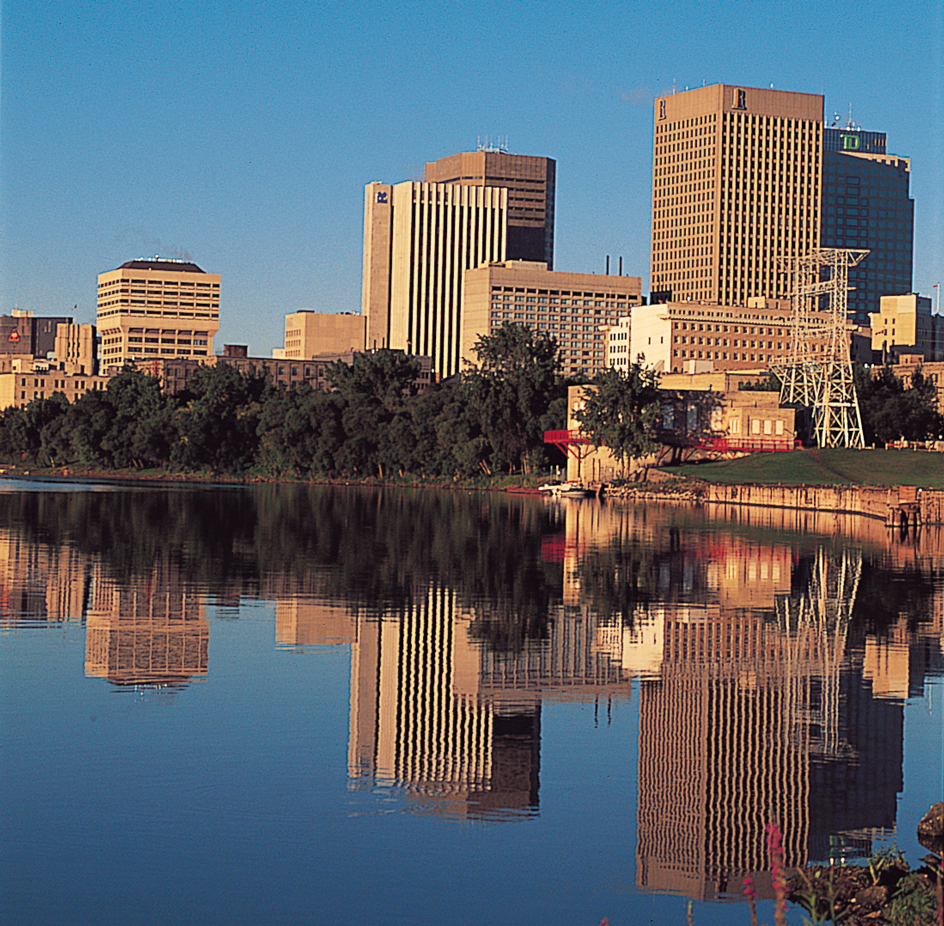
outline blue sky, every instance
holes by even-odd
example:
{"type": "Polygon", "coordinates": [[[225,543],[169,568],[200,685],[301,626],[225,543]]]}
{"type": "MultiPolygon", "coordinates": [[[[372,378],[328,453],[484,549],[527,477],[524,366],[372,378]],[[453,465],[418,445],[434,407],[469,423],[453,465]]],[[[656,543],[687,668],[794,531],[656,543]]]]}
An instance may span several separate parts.
{"type": "Polygon", "coordinates": [[[888,136],[889,151],[912,158],[912,195],[916,204],[914,287],[923,295],[944,278],[944,0],[805,4],[777,2],[493,2],[280,2],[3,0],[0,103],[0,308],[61,315],[77,304],[76,320],[94,321],[96,275],[139,256],[185,256],[222,277],[221,330],[217,343],[247,343],[253,355],[267,355],[283,341],[284,314],[302,309],[359,312],[364,183],[421,179],[424,162],[505,137],[511,152],[552,157],[557,161],[556,270],[603,273],[607,254],[648,289],[653,98],[664,93],[718,82],[824,94],[827,121],[835,113],[888,136]]]}

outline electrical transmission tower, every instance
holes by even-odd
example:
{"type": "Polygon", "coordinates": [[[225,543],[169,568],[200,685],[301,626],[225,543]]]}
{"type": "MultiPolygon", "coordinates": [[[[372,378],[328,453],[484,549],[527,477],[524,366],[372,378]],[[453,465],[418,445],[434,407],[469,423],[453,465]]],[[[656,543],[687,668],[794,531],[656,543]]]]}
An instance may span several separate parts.
{"type": "Polygon", "coordinates": [[[812,407],[814,437],[819,447],[862,448],[864,443],[860,412],[853,379],[847,318],[848,304],[848,270],[862,261],[870,251],[827,248],[815,250],[804,256],[786,260],[784,268],[792,277],[793,320],[789,360],[772,368],[781,380],[781,403],[812,407]]]}

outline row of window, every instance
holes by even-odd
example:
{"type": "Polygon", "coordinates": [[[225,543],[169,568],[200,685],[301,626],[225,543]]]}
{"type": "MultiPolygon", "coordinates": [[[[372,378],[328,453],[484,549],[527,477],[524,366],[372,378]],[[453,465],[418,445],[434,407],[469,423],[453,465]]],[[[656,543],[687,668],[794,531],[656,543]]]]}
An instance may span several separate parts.
{"type": "Polygon", "coordinates": [[[523,295],[520,290],[513,292],[509,289],[503,292],[497,287],[492,290],[491,296],[492,300],[497,300],[558,305],[569,305],[602,306],[625,305],[628,299],[631,303],[636,300],[639,296],[623,294],[576,294],[564,293],[562,298],[557,295],[540,294],[536,295],[523,295]]]}
{"type": "MultiPolygon", "coordinates": [[[[105,291],[119,287],[137,286],[155,288],[159,292],[163,286],[164,291],[182,288],[191,288],[220,289],[220,283],[191,282],[176,280],[171,281],[128,279],[106,281],[98,284],[98,289],[105,291]]],[[[128,292],[125,287],[121,292],[128,292]]]]}
{"type": "Polygon", "coordinates": [[[214,312],[185,311],[181,310],[176,311],[160,310],[143,307],[136,307],[131,311],[126,308],[112,309],[98,312],[98,317],[103,318],[124,315],[182,318],[218,318],[218,311],[214,312]]]}

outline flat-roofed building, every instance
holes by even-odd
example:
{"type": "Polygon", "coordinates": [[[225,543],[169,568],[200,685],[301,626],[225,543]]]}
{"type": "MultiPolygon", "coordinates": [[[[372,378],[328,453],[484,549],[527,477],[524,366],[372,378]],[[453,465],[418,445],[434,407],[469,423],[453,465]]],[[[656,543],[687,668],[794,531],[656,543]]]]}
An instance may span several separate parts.
{"type": "Polygon", "coordinates": [[[321,356],[361,351],[365,349],[365,316],[356,314],[319,313],[307,309],[285,315],[285,337],[284,360],[312,359],[321,356]]]}
{"type": "Polygon", "coordinates": [[[722,85],[715,85],[659,98],[655,102],[654,129],[651,279],[652,301],[705,301],[729,305],[746,304],[749,297],[783,298],[789,294],[790,279],[781,261],[806,254],[820,245],[820,200],[823,154],[823,97],[819,95],[722,85]]]}
{"type": "Polygon", "coordinates": [[[881,296],[879,311],[872,314],[872,352],[878,351],[883,359],[890,360],[904,354],[922,354],[927,362],[944,361],[944,316],[932,314],[931,299],[912,293],[899,295],[881,296]]]}
{"type": "MultiPolygon", "coordinates": [[[[926,381],[930,381],[934,385],[937,395],[938,411],[944,412],[944,362],[938,361],[926,361],[922,354],[902,354],[895,365],[891,368],[894,375],[900,379],[906,389],[911,388],[913,375],[919,371],[926,381]]],[[[881,371],[881,367],[876,367],[873,371],[873,375],[878,375],[881,371]]]]}
{"type": "Polygon", "coordinates": [[[406,182],[394,185],[371,183],[365,188],[365,214],[362,313],[366,320],[366,349],[390,348],[432,357],[434,373],[439,379],[460,372],[463,271],[506,258],[508,192],[505,188],[433,183],[406,182]]]}
{"type": "Polygon", "coordinates": [[[787,360],[791,354],[793,311],[787,301],[755,298],[746,305],[724,305],[674,301],[662,304],[643,306],[633,312],[630,356],[634,359],[643,354],[644,365],[668,373],[713,370],[765,370],[773,363],[787,360]]]}
{"type": "Polygon", "coordinates": [[[168,259],[130,261],[98,277],[97,324],[101,340],[100,363],[102,371],[119,368],[130,362],[141,364],[169,357],[207,357],[212,355],[214,337],[219,331],[220,275],[206,273],[194,263],[168,259]]]}
{"type": "Polygon", "coordinates": [[[605,367],[627,372],[634,361],[630,354],[632,319],[630,314],[621,318],[605,332],[605,358],[604,363],[605,367]]]}
{"type": "Polygon", "coordinates": [[[10,372],[12,361],[24,358],[32,358],[44,361],[54,352],[58,325],[63,324],[71,324],[73,320],[70,316],[36,316],[34,312],[14,309],[9,316],[5,315],[0,316],[0,372],[10,372]]]}
{"type": "Polygon", "coordinates": [[[63,394],[70,403],[88,391],[101,391],[106,389],[110,377],[98,375],[86,375],[69,373],[62,370],[36,369],[30,360],[21,364],[15,364],[12,372],[0,373],[0,409],[25,406],[35,399],[47,399],[58,393],[63,394]]]}
{"type": "Polygon", "coordinates": [[[55,361],[64,372],[82,375],[97,374],[97,340],[95,325],[66,323],[57,325],[54,351],[55,361]]]}
{"type": "Polygon", "coordinates": [[[539,261],[547,264],[548,269],[553,269],[556,162],[550,158],[512,154],[495,148],[451,155],[425,165],[425,182],[504,188],[508,189],[508,222],[506,256],[509,260],[539,261]]]}
{"type": "MultiPolygon", "coordinates": [[[[221,364],[232,366],[244,375],[256,375],[268,377],[273,384],[288,388],[305,384],[318,391],[329,391],[333,388],[329,375],[332,366],[337,362],[352,365],[356,352],[347,352],[311,359],[293,360],[281,358],[254,357],[232,354],[212,357],[207,361],[180,358],[161,361],[150,371],[161,379],[163,391],[168,394],[175,394],[188,388],[197,370],[202,366],[221,364]]],[[[433,381],[429,357],[412,356],[421,366],[414,383],[416,391],[424,391],[433,381]]]]}
{"type": "Polygon", "coordinates": [[[461,349],[463,359],[470,362],[475,360],[473,349],[478,337],[494,332],[507,322],[525,325],[539,332],[551,335],[558,341],[561,364],[565,376],[583,372],[592,375],[605,366],[606,327],[614,325],[641,303],[641,278],[549,271],[545,262],[509,261],[488,264],[466,271],[463,296],[461,349]]]}

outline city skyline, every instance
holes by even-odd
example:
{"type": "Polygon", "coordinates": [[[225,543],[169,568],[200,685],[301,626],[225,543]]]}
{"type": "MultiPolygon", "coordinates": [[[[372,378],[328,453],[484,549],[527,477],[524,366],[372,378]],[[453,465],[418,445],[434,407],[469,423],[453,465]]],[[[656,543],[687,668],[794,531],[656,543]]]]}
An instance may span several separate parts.
{"type": "Polygon", "coordinates": [[[187,257],[224,280],[219,343],[247,343],[255,355],[266,355],[282,341],[285,315],[305,308],[325,313],[357,311],[360,299],[363,188],[370,181],[422,180],[425,163],[487,144],[557,161],[554,268],[566,272],[604,273],[607,255],[648,287],[653,101],[662,94],[718,83],[825,95],[825,126],[851,118],[865,130],[886,132],[889,152],[911,159],[911,194],[915,204],[914,290],[927,297],[944,274],[944,197],[939,152],[943,143],[941,53],[934,43],[944,18],[941,3],[926,3],[899,21],[882,9],[882,44],[875,43],[877,9],[852,20],[837,8],[818,10],[816,23],[772,3],[683,10],[667,31],[657,9],[545,7],[538,18],[526,6],[443,9],[424,5],[393,16],[379,6],[326,4],[301,14],[284,4],[224,13],[201,6],[129,12],[113,3],[61,6],[4,4],[1,295],[3,306],[59,316],[76,306],[75,321],[94,322],[96,276],[137,257],[187,257]],[[745,47],[786,48],[791,54],[746,61],[745,47]],[[416,47],[425,48],[422,70],[416,64],[416,47]]]}

